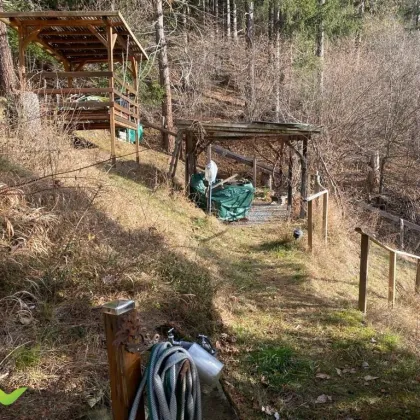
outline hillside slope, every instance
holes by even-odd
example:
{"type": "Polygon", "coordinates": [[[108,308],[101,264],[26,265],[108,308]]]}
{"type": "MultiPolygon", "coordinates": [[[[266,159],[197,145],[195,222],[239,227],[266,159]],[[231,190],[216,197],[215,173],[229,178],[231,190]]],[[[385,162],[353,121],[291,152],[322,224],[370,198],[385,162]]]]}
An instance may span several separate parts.
{"type": "Polygon", "coordinates": [[[23,148],[17,139],[3,139],[4,157],[0,162],[0,180],[6,186],[1,190],[0,293],[1,304],[0,339],[0,388],[9,391],[24,384],[31,387],[13,407],[0,407],[1,419],[70,418],[101,418],[109,405],[107,367],[100,307],[105,302],[119,298],[136,299],[145,330],[153,332],[172,325],[187,338],[202,332],[211,335],[225,364],[224,386],[243,419],[265,418],[279,411],[281,418],[300,419],[360,418],[365,419],[417,419],[420,407],[420,376],[416,348],[418,343],[416,307],[409,297],[413,288],[413,267],[404,261],[398,289],[399,307],[391,312],[386,305],[386,257],[375,249],[370,282],[369,314],[366,320],[354,309],[358,292],[358,243],[346,231],[345,225],[333,216],[329,249],[319,247],[312,258],[305,250],[304,241],[296,243],[291,238],[292,224],[248,228],[228,226],[208,217],[177,192],[170,194],[165,177],[168,157],[142,147],[140,168],[132,161],[132,146],[118,142],[117,154],[126,156],[119,161],[115,170],[109,167],[108,141],[100,132],[88,137],[99,148],[74,149],[67,138],[52,134],[34,147],[23,148]],[[51,172],[62,174],[30,182],[34,178],[51,172]]]}

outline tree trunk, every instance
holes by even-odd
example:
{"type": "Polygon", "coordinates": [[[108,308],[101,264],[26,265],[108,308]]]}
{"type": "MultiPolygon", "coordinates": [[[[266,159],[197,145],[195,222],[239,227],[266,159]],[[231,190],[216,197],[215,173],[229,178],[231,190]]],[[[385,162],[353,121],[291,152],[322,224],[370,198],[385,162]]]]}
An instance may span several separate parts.
{"type": "MultiPolygon", "coordinates": [[[[162,104],[162,126],[168,130],[173,131],[173,118],[172,111],[171,88],[166,39],[165,40],[162,0],[155,0],[155,4],[157,17],[156,27],[155,25],[156,33],[156,42],[159,47],[159,56],[158,54],[160,83],[164,90],[164,98],[162,104]]],[[[167,152],[172,153],[174,146],[174,137],[166,133],[162,133],[162,146],[167,152]]]]}
{"type": "Polygon", "coordinates": [[[248,67],[249,75],[249,82],[247,88],[247,96],[246,100],[247,108],[247,117],[250,121],[254,118],[255,104],[255,68],[254,45],[254,2],[251,0],[247,0],[245,4],[246,10],[246,42],[249,53],[248,67]]]}
{"type": "Polygon", "coordinates": [[[275,98],[276,102],[275,107],[275,119],[278,123],[280,120],[280,85],[282,77],[280,74],[280,14],[278,0],[274,0],[273,25],[275,46],[274,44],[275,52],[275,98]]]}
{"type": "MultiPolygon", "coordinates": [[[[0,94],[4,95],[9,97],[15,92],[17,84],[17,80],[16,75],[14,71],[13,62],[11,52],[8,42],[7,33],[7,29],[6,24],[0,21],[0,94]]],[[[0,11],[4,11],[3,10],[2,0],[0,0],[0,11]]]]}
{"type": "Polygon", "coordinates": [[[236,0],[232,0],[232,14],[233,32],[233,38],[235,42],[236,42],[238,38],[237,21],[237,7],[236,0]]]}
{"type": "Polygon", "coordinates": [[[230,0],[226,0],[226,31],[227,39],[230,40],[231,36],[231,15],[230,4],[230,0]]]}
{"type": "Polygon", "coordinates": [[[219,31],[219,0],[214,0],[214,6],[215,24],[215,32],[216,36],[218,35],[219,31]]]}
{"type": "Polygon", "coordinates": [[[325,38],[324,21],[323,12],[325,0],[318,0],[319,8],[319,19],[316,38],[316,55],[319,59],[318,66],[319,64],[318,75],[318,79],[319,97],[317,109],[318,119],[318,123],[322,124],[323,95],[324,93],[324,46],[325,38]]]}

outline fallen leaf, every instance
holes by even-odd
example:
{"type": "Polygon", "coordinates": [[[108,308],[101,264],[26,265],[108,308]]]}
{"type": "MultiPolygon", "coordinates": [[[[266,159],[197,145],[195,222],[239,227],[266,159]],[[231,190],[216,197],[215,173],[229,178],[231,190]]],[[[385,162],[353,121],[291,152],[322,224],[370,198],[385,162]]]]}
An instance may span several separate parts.
{"type": "Polygon", "coordinates": [[[336,371],[339,376],[342,376],[342,372],[341,369],[337,368],[336,367],[336,371]]]}
{"type": "Polygon", "coordinates": [[[317,373],[316,376],[316,378],[323,379],[327,380],[330,379],[330,375],[323,373],[317,373]]]}
{"type": "Polygon", "coordinates": [[[364,377],[365,382],[366,381],[370,381],[374,380],[379,379],[379,377],[375,377],[370,375],[368,375],[364,377]]]}
{"type": "Polygon", "coordinates": [[[267,378],[263,375],[262,375],[260,379],[261,383],[264,385],[268,386],[269,384],[269,382],[267,378]]]}
{"type": "Polygon", "coordinates": [[[278,412],[275,412],[274,415],[275,420],[280,420],[280,416],[278,412]]]}
{"type": "Polygon", "coordinates": [[[23,325],[29,325],[33,320],[32,316],[28,314],[24,313],[26,314],[19,314],[19,322],[23,325]]]}
{"type": "Polygon", "coordinates": [[[365,361],[362,363],[362,368],[367,369],[369,368],[369,363],[365,361]]]}
{"type": "Polygon", "coordinates": [[[371,340],[372,343],[376,343],[378,341],[376,339],[372,337],[371,340]]]}
{"type": "Polygon", "coordinates": [[[332,401],[332,397],[324,394],[321,395],[316,398],[315,403],[317,404],[323,404],[332,401]]]}

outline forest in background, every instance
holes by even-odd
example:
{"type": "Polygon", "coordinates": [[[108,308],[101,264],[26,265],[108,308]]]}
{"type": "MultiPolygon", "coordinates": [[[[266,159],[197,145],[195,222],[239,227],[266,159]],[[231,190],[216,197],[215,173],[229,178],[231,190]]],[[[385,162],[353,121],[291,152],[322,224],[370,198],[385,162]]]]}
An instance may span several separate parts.
{"type": "MultiPolygon", "coordinates": [[[[323,134],[311,141],[311,171],[320,171],[323,184],[331,188],[343,203],[361,200],[377,204],[399,216],[416,223],[420,223],[420,175],[416,169],[420,156],[419,124],[420,89],[419,78],[420,54],[419,49],[420,5],[418,1],[405,1],[273,0],[258,1],[225,0],[173,1],[150,0],[114,1],[3,1],[2,8],[7,11],[66,10],[118,10],[123,14],[150,56],[150,61],[141,67],[140,86],[143,119],[171,128],[175,118],[217,119],[250,121],[255,120],[310,123],[323,126],[323,134]]],[[[251,156],[257,155],[285,172],[289,157],[281,144],[263,150],[252,144],[244,145],[239,144],[230,148],[251,156]]],[[[28,53],[33,69],[58,65],[37,47],[32,47],[28,53]]],[[[10,31],[9,41],[16,59],[16,38],[10,31]]],[[[174,140],[167,137],[162,146],[170,151],[174,140]]],[[[277,183],[279,189],[283,187],[281,178],[277,183]]]]}

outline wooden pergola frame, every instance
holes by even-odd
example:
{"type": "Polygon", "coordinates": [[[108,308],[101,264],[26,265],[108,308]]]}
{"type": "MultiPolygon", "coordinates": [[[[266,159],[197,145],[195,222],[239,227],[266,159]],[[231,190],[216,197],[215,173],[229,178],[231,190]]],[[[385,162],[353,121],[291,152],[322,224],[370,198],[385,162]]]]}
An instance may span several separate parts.
{"type": "MultiPolygon", "coordinates": [[[[308,193],[308,142],[313,135],[321,132],[320,128],[305,124],[260,122],[242,123],[214,121],[214,122],[191,120],[176,120],[177,134],[172,164],[172,175],[175,172],[179,154],[182,148],[182,143],[185,142],[185,193],[190,196],[190,180],[192,175],[197,172],[197,157],[206,150],[209,145],[216,141],[229,142],[241,140],[256,141],[261,140],[282,141],[298,156],[301,166],[301,183],[300,192],[302,197],[300,214],[303,218],[306,213],[306,206],[304,201],[308,193]],[[293,144],[296,140],[302,143],[301,150],[293,144]]],[[[291,203],[291,186],[289,186],[289,203],[291,203]]],[[[291,164],[289,160],[289,179],[291,176],[291,164]]],[[[254,171],[258,166],[254,164],[254,171]]]]}
{"type": "Polygon", "coordinates": [[[115,143],[115,128],[132,129],[136,131],[136,160],[139,161],[138,126],[140,121],[138,98],[138,73],[140,60],[148,60],[148,56],[119,12],[65,12],[50,11],[46,12],[20,12],[0,13],[0,20],[12,27],[18,32],[19,48],[19,78],[21,91],[30,90],[28,80],[43,82],[45,86],[52,79],[67,79],[67,87],[53,88],[36,88],[31,91],[48,98],[60,96],[63,103],[54,105],[48,112],[55,117],[62,116],[66,125],[78,130],[109,129],[111,138],[111,154],[112,164],[116,162],[115,143]],[[33,74],[26,74],[25,50],[31,42],[37,43],[63,64],[64,72],[41,72],[33,74]],[[74,88],[73,81],[77,79],[98,78],[108,80],[108,87],[94,88],[74,88]],[[70,102],[65,99],[74,94],[97,95],[105,95],[107,100],[101,101],[70,102]],[[118,77],[115,73],[115,62],[126,63],[126,68],[131,74],[132,83],[118,77]],[[84,65],[101,63],[108,64],[108,71],[83,71],[84,65]]]}

